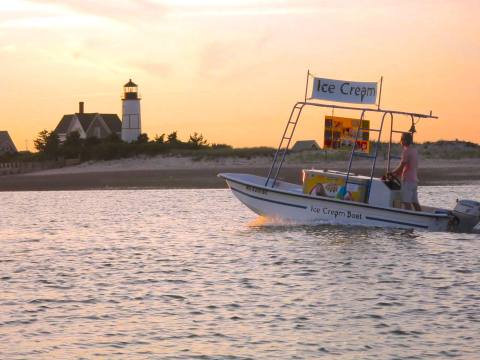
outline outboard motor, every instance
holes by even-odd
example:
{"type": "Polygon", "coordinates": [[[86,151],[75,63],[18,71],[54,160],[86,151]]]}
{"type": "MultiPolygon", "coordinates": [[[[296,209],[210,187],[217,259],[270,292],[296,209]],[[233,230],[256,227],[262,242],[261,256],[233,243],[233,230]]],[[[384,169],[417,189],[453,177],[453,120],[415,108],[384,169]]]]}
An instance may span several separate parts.
{"type": "Polygon", "coordinates": [[[480,202],[469,200],[457,200],[457,204],[453,210],[452,214],[458,219],[458,225],[456,226],[456,230],[462,232],[470,232],[480,221],[480,202]]]}

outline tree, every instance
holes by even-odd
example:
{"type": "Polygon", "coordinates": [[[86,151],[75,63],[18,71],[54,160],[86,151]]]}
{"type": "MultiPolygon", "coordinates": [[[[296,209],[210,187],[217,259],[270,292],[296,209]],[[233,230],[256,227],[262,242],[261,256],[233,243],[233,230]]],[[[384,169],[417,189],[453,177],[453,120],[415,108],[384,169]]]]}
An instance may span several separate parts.
{"type": "Polygon", "coordinates": [[[70,132],[66,137],[66,139],[63,144],[64,147],[80,147],[82,143],[82,141],[80,137],[80,133],[77,131],[72,131],[74,132],[70,132]]]}
{"type": "Polygon", "coordinates": [[[202,134],[199,134],[196,132],[195,131],[193,135],[190,135],[188,143],[189,144],[196,148],[198,148],[205,147],[207,144],[207,140],[205,139],[204,138],[202,134]]]}
{"type": "Polygon", "coordinates": [[[116,133],[112,133],[105,138],[106,142],[113,143],[121,143],[122,141],[118,134],[116,133]]]}
{"type": "Polygon", "coordinates": [[[143,133],[139,135],[136,141],[136,143],[141,144],[143,144],[148,143],[149,139],[147,134],[145,133],[143,133]]]}
{"type": "Polygon", "coordinates": [[[155,143],[163,144],[165,141],[165,133],[164,133],[160,135],[161,136],[157,135],[156,135],[154,139],[155,143]]]}
{"type": "Polygon", "coordinates": [[[90,147],[96,146],[97,145],[101,143],[101,140],[94,136],[92,136],[85,139],[85,146],[90,147]]]}
{"type": "Polygon", "coordinates": [[[46,146],[49,133],[46,129],[43,129],[38,135],[36,139],[34,139],[34,147],[40,152],[44,152],[46,146]]]}
{"type": "Polygon", "coordinates": [[[49,133],[45,146],[44,152],[49,158],[53,158],[56,159],[58,155],[60,146],[60,141],[58,135],[54,132],[53,131],[49,133]]]}
{"type": "Polygon", "coordinates": [[[218,143],[213,143],[210,145],[212,149],[232,149],[233,147],[231,145],[218,143]]]}
{"type": "Polygon", "coordinates": [[[60,145],[60,141],[58,136],[54,131],[49,132],[46,130],[44,130],[39,133],[38,137],[34,141],[34,145],[37,150],[41,153],[51,158],[55,158],[58,156],[60,145]]]}
{"type": "Polygon", "coordinates": [[[83,141],[80,137],[80,135],[78,131],[73,131],[67,135],[66,139],[63,143],[61,147],[62,147],[62,153],[68,158],[79,157],[82,149],[83,141]]]}
{"type": "Polygon", "coordinates": [[[177,131],[175,131],[171,133],[167,136],[167,143],[172,145],[173,144],[178,144],[179,142],[178,138],[177,137],[177,131]]]}

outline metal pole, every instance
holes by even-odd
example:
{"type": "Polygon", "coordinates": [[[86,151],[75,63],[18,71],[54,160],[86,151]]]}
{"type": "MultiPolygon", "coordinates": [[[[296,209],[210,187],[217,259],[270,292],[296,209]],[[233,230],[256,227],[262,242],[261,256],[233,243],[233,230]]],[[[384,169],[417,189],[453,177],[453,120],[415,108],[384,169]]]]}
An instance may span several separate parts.
{"type": "Polygon", "coordinates": [[[382,113],[387,112],[398,115],[402,115],[413,116],[419,118],[430,118],[437,119],[439,117],[428,114],[423,114],[407,112],[394,110],[379,109],[369,108],[364,108],[349,106],[343,106],[330,104],[326,104],[310,102],[297,102],[297,106],[303,105],[328,108],[335,109],[341,109],[357,111],[362,111],[364,110],[370,112],[380,112],[382,113]]]}
{"type": "Polygon", "coordinates": [[[307,95],[308,89],[309,79],[310,73],[308,68],[307,73],[306,85],[305,92],[305,96],[304,98],[306,103],[307,99],[307,95]]]}
{"type": "Polygon", "coordinates": [[[291,140],[292,139],[297,125],[301,114],[303,109],[303,105],[302,107],[298,108],[298,113],[297,115],[290,134],[284,151],[278,167],[277,171],[273,180],[272,187],[273,188],[277,180],[280,171],[283,165],[291,140]]]}
{"type": "Polygon", "coordinates": [[[377,141],[375,148],[375,153],[373,163],[372,165],[370,178],[368,188],[367,187],[366,201],[368,204],[369,200],[370,192],[376,166],[376,163],[378,155],[379,145],[381,140],[381,136],[384,124],[384,121],[387,114],[390,114],[390,116],[393,122],[393,115],[390,113],[385,112],[382,117],[380,128],[378,132],[378,136],[377,141]]]}
{"type": "Polygon", "coordinates": [[[394,131],[393,127],[394,125],[393,114],[391,113],[390,112],[391,118],[390,134],[388,148],[387,167],[387,173],[391,172],[390,171],[391,161],[391,152],[392,140],[392,136],[394,131]]]}
{"type": "Polygon", "coordinates": [[[369,110],[363,109],[361,115],[359,125],[357,129],[357,130],[354,143],[352,147],[347,173],[345,184],[345,186],[347,186],[349,179],[352,165],[354,156],[355,156],[355,151],[357,144],[358,137],[361,130],[363,121],[365,117],[365,113],[369,110]]]}
{"type": "Polygon", "coordinates": [[[296,103],[292,109],[283,134],[280,143],[276,152],[269,172],[267,178],[265,185],[266,186],[268,186],[268,183],[272,174],[273,174],[274,169],[277,162],[278,156],[281,150],[283,142],[292,118],[298,103],[296,103]]]}
{"type": "Polygon", "coordinates": [[[382,90],[383,82],[383,76],[381,76],[380,83],[379,99],[378,104],[378,109],[377,107],[378,111],[380,109],[381,99],[382,90]]]}

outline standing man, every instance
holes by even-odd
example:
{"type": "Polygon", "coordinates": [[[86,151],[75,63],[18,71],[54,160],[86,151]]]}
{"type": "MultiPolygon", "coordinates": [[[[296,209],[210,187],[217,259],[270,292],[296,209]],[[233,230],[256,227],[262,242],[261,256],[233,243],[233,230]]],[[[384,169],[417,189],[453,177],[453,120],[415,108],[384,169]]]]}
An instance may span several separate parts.
{"type": "Polygon", "coordinates": [[[402,184],[401,190],[403,207],[408,210],[412,210],[412,206],[417,211],[422,211],[418,199],[417,188],[418,180],[417,176],[418,160],[418,154],[417,150],[413,145],[412,133],[402,133],[401,142],[403,149],[400,163],[395,170],[392,171],[392,175],[401,176],[402,184]]]}

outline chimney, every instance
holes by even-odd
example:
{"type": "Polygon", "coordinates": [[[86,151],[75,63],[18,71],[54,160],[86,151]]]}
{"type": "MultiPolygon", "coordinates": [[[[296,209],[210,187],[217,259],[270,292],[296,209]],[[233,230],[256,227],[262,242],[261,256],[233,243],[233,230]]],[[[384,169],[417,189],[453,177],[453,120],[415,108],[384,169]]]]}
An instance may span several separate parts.
{"type": "Polygon", "coordinates": [[[84,113],[84,102],[79,102],[79,113],[82,114],[84,113]]]}

